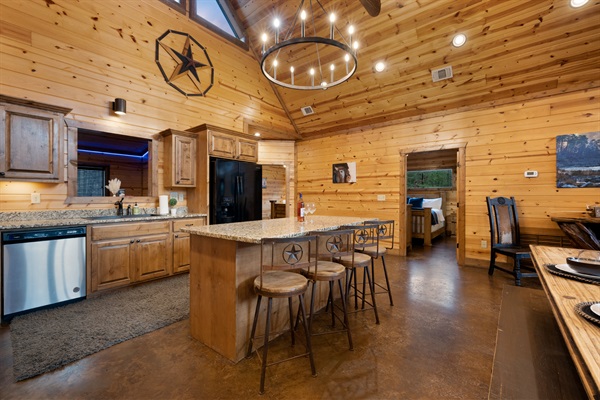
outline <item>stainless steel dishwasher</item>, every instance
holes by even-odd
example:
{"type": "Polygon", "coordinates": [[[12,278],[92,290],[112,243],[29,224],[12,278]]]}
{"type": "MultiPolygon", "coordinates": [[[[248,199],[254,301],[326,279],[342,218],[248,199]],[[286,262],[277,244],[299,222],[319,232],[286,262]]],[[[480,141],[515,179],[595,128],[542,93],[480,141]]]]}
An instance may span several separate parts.
{"type": "Polygon", "coordinates": [[[2,233],[2,318],[9,317],[34,309],[86,297],[86,227],[66,227],[64,228],[21,230],[2,233]]]}

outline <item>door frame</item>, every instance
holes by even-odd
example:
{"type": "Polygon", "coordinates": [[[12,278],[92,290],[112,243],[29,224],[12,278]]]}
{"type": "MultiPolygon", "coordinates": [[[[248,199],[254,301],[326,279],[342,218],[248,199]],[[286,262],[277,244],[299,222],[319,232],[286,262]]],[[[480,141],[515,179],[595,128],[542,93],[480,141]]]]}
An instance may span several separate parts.
{"type": "MultiPolygon", "coordinates": [[[[399,209],[399,221],[406,221],[406,210],[407,178],[406,174],[407,170],[408,155],[418,153],[453,149],[457,150],[456,180],[457,200],[456,240],[457,246],[456,258],[459,265],[464,265],[465,259],[465,206],[466,193],[465,189],[466,177],[465,165],[466,159],[466,143],[457,143],[426,147],[403,148],[399,150],[400,156],[399,179],[399,196],[400,200],[399,209]]],[[[403,228],[399,234],[399,243],[406,243],[406,232],[403,228]]],[[[401,255],[406,255],[406,246],[401,246],[401,255]]]]}

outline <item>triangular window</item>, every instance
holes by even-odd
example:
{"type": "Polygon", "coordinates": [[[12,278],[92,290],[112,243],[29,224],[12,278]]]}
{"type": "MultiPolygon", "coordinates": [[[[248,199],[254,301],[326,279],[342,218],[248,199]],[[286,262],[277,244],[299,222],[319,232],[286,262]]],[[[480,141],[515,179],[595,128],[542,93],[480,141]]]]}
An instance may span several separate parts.
{"type": "Polygon", "coordinates": [[[189,14],[190,19],[228,39],[235,43],[246,47],[246,39],[240,23],[236,19],[234,12],[227,0],[160,0],[185,14],[189,14]]]}

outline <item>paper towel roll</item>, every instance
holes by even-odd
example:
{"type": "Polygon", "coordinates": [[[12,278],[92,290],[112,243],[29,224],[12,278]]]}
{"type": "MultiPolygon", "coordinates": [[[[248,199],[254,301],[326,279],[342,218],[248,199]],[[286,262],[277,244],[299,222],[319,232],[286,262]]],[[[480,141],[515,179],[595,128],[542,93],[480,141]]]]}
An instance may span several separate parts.
{"type": "Polygon", "coordinates": [[[159,214],[162,215],[166,215],[169,213],[168,206],[168,196],[166,195],[160,195],[159,198],[159,214]]]}

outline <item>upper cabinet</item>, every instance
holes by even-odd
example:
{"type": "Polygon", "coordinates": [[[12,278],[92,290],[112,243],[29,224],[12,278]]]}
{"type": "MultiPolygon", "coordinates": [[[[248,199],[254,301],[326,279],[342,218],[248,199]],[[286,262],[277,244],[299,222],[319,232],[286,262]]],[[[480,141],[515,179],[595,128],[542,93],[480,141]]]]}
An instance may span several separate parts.
{"type": "Polygon", "coordinates": [[[212,127],[205,124],[190,129],[187,131],[196,132],[206,135],[208,155],[215,157],[234,159],[242,161],[254,162],[258,162],[258,141],[243,137],[243,135],[221,128],[212,127]]]}
{"type": "Polygon", "coordinates": [[[0,96],[0,112],[2,120],[0,127],[0,179],[8,179],[49,182],[57,182],[62,179],[64,166],[61,162],[63,137],[63,117],[72,110],[64,108],[4,96],[0,96]]]}
{"type": "Polygon", "coordinates": [[[164,167],[165,172],[164,179],[164,183],[165,187],[196,187],[196,167],[197,141],[195,133],[185,132],[170,129],[160,133],[164,139],[164,154],[165,158],[164,167]]]}

